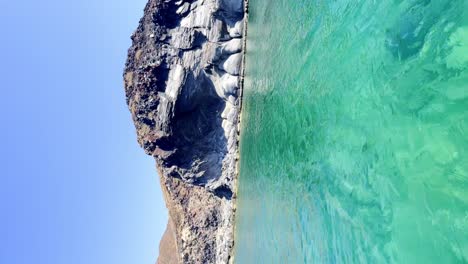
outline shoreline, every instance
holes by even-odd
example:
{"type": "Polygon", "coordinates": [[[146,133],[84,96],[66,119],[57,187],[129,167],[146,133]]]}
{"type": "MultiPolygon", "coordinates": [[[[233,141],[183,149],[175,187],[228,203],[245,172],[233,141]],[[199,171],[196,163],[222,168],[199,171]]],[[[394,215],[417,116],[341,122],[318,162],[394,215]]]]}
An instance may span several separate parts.
{"type": "Polygon", "coordinates": [[[244,98],[245,79],[247,44],[248,25],[249,15],[248,9],[249,7],[249,0],[244,0],[244,21],[242,39],[243,44],[242,48],[242,52],[241,73],[240,77],[239,102],[239,110],[237,128],[237,150],[236,169],[234,187],[235,198],[233,204],[233,211],[234,216],[232,222],[233,229],[232,233],[233,235],[232,239],[233,247],[231,251],[231,257],[228,263],[233,264],[235,260],[235,253],[236,245],[235,241],[236,235],[236,222],[238,210],[237,204],[238,198],[239,185],[240,175],[240,146],[242,123],[242,113],[244,98]]]}

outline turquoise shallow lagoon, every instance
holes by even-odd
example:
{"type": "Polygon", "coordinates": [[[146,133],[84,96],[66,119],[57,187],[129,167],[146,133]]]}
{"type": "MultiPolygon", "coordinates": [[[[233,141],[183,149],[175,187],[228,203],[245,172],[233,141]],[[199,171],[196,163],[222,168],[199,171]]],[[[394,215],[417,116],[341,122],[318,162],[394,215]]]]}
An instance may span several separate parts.
{"type": "Polygon", "coordinates": [[[240,172],[236,226],[235,264],[259,263],[468,263],[468,0],[386,0],[374,1],[250,0],[246,75],[242,119],[240,172]]]}

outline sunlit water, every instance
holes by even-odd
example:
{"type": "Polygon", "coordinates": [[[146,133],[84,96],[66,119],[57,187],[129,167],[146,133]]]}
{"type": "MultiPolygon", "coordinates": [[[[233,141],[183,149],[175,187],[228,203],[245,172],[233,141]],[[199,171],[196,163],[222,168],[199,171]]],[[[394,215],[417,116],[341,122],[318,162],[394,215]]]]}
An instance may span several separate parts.
{"type": "Polygon", "coordinates": [[[246,83],[244,93],[241,139],[241,161],[236,228],[235,264],[264,263],[468,263],[468,0],[381,0],[377,1],[339,0],[250,0],[246,83]]]}

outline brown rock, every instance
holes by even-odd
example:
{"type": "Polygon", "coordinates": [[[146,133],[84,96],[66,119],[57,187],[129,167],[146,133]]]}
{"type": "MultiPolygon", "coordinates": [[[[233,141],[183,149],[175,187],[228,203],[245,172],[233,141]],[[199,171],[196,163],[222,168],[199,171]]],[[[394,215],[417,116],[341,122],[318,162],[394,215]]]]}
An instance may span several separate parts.
{"type": "Polygon", "coordinates": [[[169,218],[167,226],[159,245],[159,251],[160,253],[157,261],[156,264],[168,264],[179,263],[177,246],[176,243],[176,237],[174,225],[171,219],[172,218],[169,218]]]}

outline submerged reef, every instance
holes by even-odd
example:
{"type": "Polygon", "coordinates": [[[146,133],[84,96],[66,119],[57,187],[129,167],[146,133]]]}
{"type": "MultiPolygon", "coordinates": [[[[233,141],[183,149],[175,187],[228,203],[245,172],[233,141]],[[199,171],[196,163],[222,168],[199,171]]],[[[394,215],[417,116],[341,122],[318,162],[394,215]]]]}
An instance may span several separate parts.
{"type": "Polygon", "coordinates": [[[136,127],[138,141],[146,153],[154,157],[169,214],[169,223],[161,242],[158,263],[227,263],[232,259],[234,214],[235,210],[239,123],[245,39],[246,3],[242,0],[149,0],[139,25],[132,37],[133,43],[129,50],[124,73],[124,80],[127,103],[136,127]]]}

